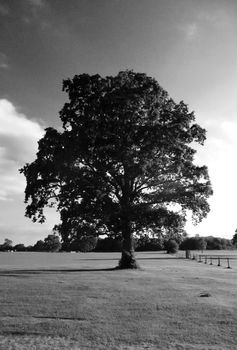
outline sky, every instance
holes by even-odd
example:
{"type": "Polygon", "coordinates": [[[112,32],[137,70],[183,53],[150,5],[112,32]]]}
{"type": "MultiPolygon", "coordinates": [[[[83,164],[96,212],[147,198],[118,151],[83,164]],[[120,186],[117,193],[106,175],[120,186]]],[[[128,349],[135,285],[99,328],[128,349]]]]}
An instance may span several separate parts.
{"type": "Polygon", "coordinates": [[[83,73],[106,75],[116,75],[119,71],[129,69],[154,77],[176,102],[183,100],[195,114],[197,123],[207,130],[207,140],[203,147],[198,148],[196,159],[197,164],[208,166],[214,194],[209,201],[211,210],[207,218],[194,227],[189,220],[186,229],[190,236],[197,234],[204,236],[213,235],[219,237],[232,238],[237,225],[236,205],[237,193],[237,120],[236,116],[237,104],[237,0],[37,0],[0,0],[0,244],[7,238],[12,239],[14,243],[34,244],[37,240],[45,238],[59,218],[54,210],[48,210],[46,224],[36,224],[24,217],[25,206],[24,201],[25,178],[18,171],[25,163],[34,161],[37,150],[37,141],[44,135],[44,128],[51,126],[59,128],[61,125],[58,113],[68,98],[62,91],[62,80],[83,73]]]}

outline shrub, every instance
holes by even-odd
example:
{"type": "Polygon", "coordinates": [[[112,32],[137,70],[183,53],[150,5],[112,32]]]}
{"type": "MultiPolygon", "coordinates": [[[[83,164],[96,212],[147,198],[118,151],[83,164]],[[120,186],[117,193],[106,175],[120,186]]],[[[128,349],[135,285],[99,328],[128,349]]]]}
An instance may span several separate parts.
{"type": "Polygon", "coordinates": [[[177,252],[179,248],[179,247],[178,243],[174,240],[171,239],[171,240],[166,241],[165,244],[165,248],[168,254],[172,253],[170,254],[172,254],[177,252]]]}

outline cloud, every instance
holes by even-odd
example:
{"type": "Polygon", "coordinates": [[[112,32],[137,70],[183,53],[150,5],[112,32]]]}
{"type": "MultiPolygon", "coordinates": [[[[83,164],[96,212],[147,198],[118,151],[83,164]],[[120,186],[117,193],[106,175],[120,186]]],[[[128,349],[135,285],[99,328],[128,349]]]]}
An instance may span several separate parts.
{"type": "Polygon", "coordinates": [[[187,40],[192,41],[198,36],[198,27],[196,23],[190,23],[192,24],[188,24],[185,29],[184,29],[187,40]]]}
{"type": "Polygon", "coordinates": [[[233,12],[226,6],[227,7],[213,8],[213,7],[208,11],[207,7],[206,9],[205,7],[205,11],[200,11],[197,15],[197,20],[201,22],[203,24],[208,24],[212,26],[217,29],[218,28],[222,29],[231,28],[234,24],[235,26],[235,16],[233,12]]]}
{"type": "Polygon", "coordinates": [[[197,23],[193,22],[194,23],[187,23],[182,25],[178,27],[179,29],[184,35],[186,39],[186,40],[191,42],[195,40],[198,36],[199,32],[197,23]]]}
{"type": "Polygon", "coordinates": [[[27,25],[35,24],[36,23],[40,25],[43,30],[46,22],[47,24],[47,20],[45,18],[45,10],[47,14],[47,8],[49,7],[45,0],[25,0],[24,4],[25,6],[25,12],[23,16],[22,17],[22,21],[27,25]]]}
{"type": "Polygon", "coordinates": [[[223,34],[223,30],[230,32],[228,34],[235,33],[236,25],[235,15],[231,11],[228,6],[220,7],[214,7],[212,6],[209,10],[206,6],[205,11],[201,10],[197,11],[191,19],[186,21],[178,26],[179,30],[183,33],[186,38],[186,40],[192,42],[200,36],[202,36],[208,31],[218,31],[223,34]]]}
{"type": "Polygon", "coordinates": [[[23,175],[19,173],[19,169],[27,162],[31,162],[36,158],[37,146],[37,141],[44,135],[44,129],[38,122],[30,120],[23,114],[9,101],[5,99],[0,99],[0,244],[6,237],[13,239],[14,243],[29,243],[33,244],[39,239],[41,239],[51,232],[52,227],[59,221],[58,213],[53,209],[46,210],[47,222],[42,225],[33,223],[23,215],[25,211],[24,199],[25,179],[23,175]]]}
{"type": "Polygon", "coordinates": [[[11,102],[5,99],[0,99],[0,200],[10,200],[17,194],[24,193],[25,183],[23,176],[19,173],[18,169],[23,166],[26,162],[30,162],[34,160],[37,149],[37,142],[42,136],[44,132],[43,128],[35,121],[28,120],[25,115],[21,114],[11,102]]]}
{"type": "Polygon", "coordinates": [[[5,69],[9,68],[9,64],[7,62],[7,56],[3,53],[0,52],[0,69],[5,69]]]}

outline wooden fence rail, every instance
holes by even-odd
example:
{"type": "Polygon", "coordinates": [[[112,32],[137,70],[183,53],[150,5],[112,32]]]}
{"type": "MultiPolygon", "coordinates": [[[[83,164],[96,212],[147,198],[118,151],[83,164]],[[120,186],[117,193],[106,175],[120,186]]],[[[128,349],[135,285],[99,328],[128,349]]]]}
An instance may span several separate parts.
{"type": "Polygon", "coordinates": [[[190,254],[190,258],[199,262],[199,263],[204,262],[206,265],[209,261],[210,266],[211,264],[212,266],[215,261],[217,262],[217,266],[221,266],[221,262],[223,261],[226,262],[227,266],[227,268],[231,268],[230,263],[231,260],[237,260],[237,255],[220,255],[222,254],[217,255],[199,254],[194,254],[191,256],[190,254]]]}

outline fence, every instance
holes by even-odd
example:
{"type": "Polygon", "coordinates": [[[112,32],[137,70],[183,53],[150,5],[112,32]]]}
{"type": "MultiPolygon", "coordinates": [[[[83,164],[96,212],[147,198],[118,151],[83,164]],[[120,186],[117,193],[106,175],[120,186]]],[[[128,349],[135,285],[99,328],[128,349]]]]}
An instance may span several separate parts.
{"type": "Polygon", "coordinates": [[[199,263],[203,262],[206,264],[210,263],[208,264],[213,265],[216,261],[217,266],[223,266],[221,265],[222,261],[226,266],[227,268],[231,268],[231,260],[237,260],[237,255],[225,255],[217,254],[219,255],[207,254],[193,254],[191,257],[191,254],[186,254],[186,258],[190,258],[199,262],[199,263]]]}

